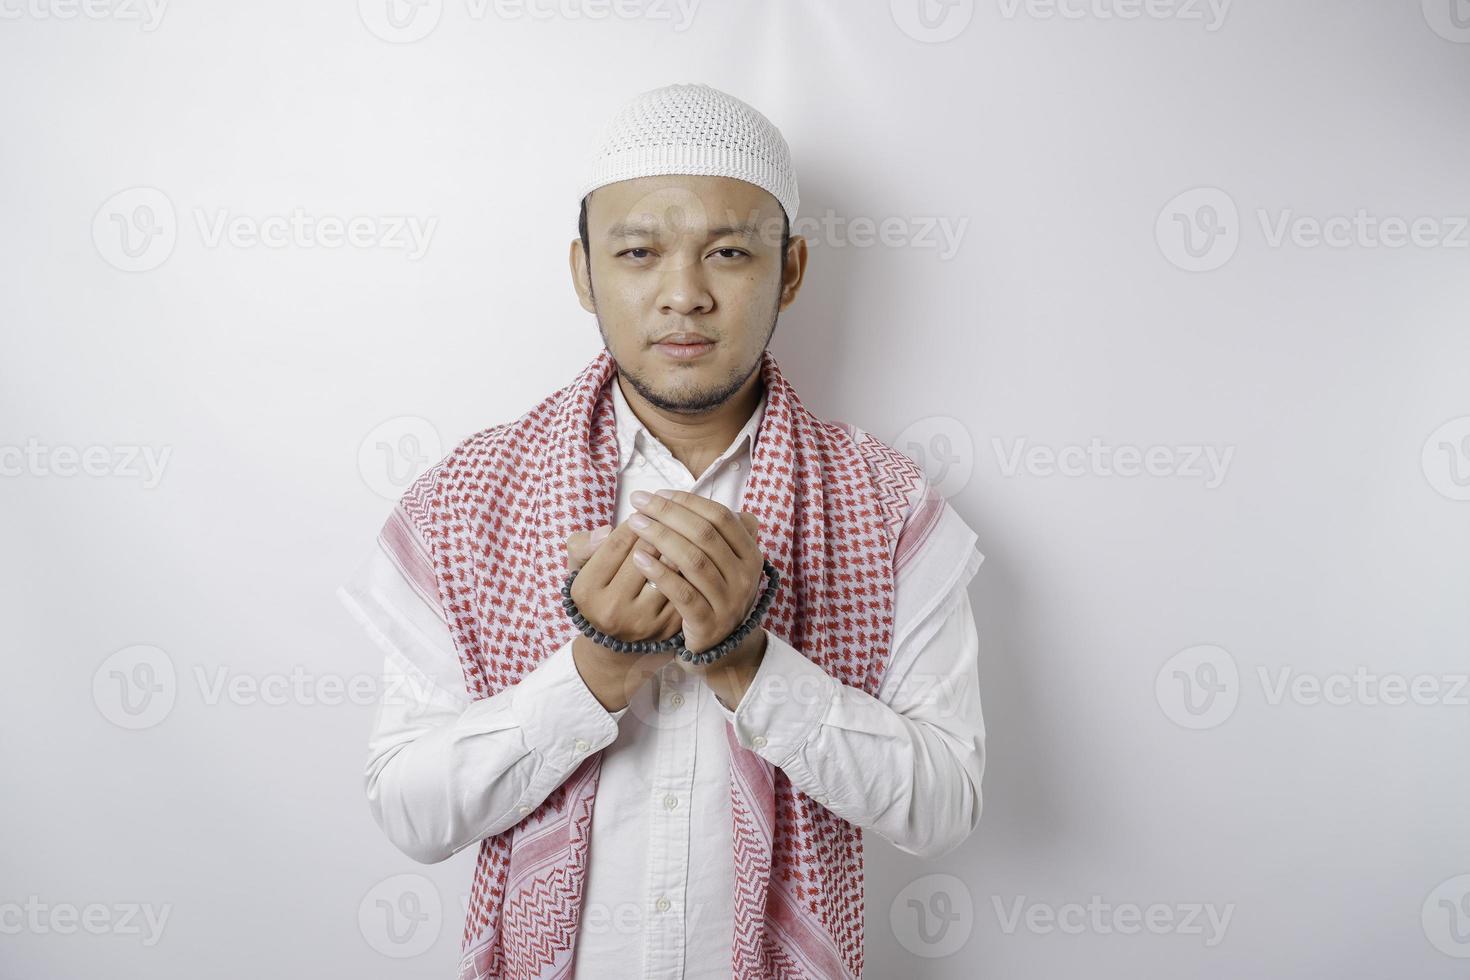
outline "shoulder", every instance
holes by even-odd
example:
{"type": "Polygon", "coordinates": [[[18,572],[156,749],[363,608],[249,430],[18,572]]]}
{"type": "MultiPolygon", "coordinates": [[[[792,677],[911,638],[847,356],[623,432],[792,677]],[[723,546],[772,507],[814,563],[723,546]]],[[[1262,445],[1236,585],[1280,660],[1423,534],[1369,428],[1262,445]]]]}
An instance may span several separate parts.
{"type": "Polygon", "coordinates": [[[538,447],[544,447],[552,418],[564,394],[564,388],[545,397],[515,419],[487,426],[463,438],[413,482],[400,500],[401,507],[413,518],[425,523],[432,514],[472,500],[510,479],[536,458],[538,447]]]}

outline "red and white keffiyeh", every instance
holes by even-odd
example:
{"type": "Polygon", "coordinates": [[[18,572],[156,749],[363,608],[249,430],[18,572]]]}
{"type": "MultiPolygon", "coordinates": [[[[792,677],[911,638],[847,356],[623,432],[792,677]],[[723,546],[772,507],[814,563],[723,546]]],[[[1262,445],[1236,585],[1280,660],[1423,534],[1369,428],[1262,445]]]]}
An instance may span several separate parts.
{"type": "MultiPolygon", "coordinates": [[[[559,604],[568,535],[614,521],[618,454],[611,392],[616,363],[605,349],[575,379],[517,419],[471,435],[409,487],[379,537],[414,586],[449,623],[471,698],[486,698],[508,687],[578,633],[559,604]]],[[[781,586],[763,624],[844,684],[875,695],[885,669],[894,633],[894,578],[932,531],[944,506],[915,462],[863,431],[811,415],[766,350],[759,366],[768,396],[740,506],[760,517],[760,548],[780,573],[781,586]]],[[[860,977],[863,957],[862,831],[793,788],[783,773],[739,743],[729,727],[735,878],[732,975],[739,980],[860,977]]],[[[460,971],[461,980],[518,980],[570,977],[601,757],[594,752],[536,809],[516,826],[482,841],[470,895],[460,971]]]]}

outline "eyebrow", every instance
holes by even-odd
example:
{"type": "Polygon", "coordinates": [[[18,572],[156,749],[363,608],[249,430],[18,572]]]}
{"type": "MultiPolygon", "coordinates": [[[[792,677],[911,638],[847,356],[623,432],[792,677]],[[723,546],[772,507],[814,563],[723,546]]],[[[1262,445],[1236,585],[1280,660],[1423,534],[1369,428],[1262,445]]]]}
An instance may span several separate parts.
{"type": "MultiPolygon", "coordinates": [[[[612,226],[606,236],[611,239],[644,238],[656,238],[653,227],[643,223],[619,222],[612,226]]],[[[706,240],[711,240],[732,235],[747,238],[755,236],[756,222],[748,221],[739,225],[726,225],[709,229],[706,240]]]]}

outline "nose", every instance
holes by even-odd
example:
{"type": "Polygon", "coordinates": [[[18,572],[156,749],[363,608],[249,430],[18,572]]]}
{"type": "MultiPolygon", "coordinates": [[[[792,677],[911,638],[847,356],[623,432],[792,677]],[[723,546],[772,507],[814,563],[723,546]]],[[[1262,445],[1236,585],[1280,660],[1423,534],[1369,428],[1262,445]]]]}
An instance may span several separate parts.
{"type": "Polygon", "coordinates": [[[688,317],[695,314],[712,312],[713,298],[708,291],[704,277],[702,264],[697,261],[678,263],[677,267],[662,272],[658,299],[659,312],[663,314],[688,317]]]}

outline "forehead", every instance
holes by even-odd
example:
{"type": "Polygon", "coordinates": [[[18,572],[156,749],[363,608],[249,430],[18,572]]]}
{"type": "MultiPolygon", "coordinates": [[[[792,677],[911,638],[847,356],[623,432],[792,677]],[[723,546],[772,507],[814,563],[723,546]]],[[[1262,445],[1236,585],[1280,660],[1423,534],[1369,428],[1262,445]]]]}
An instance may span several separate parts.
{"type": "Polygon", "coordinates": [[[640,177],[607,184],[592,191],[588,198],[588,234],[602,234],[612,229],[666,231],[684,229],[706,229],[717,226],[775,223],[778,235],[784,211],[776,198],[766,190],[744,180],[721,176],[672,174],[640,177]]]}

